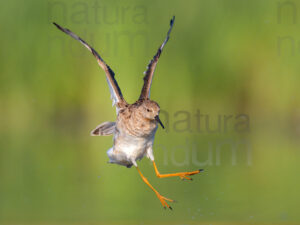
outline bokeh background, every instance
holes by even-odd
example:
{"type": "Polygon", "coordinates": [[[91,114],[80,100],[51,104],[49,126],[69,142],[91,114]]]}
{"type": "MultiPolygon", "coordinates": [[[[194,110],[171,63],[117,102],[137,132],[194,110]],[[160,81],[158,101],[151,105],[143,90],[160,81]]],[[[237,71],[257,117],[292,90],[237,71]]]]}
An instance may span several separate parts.
{"type": "Polygon", "coordinates": [[[1,48],[0,60],[0,224],[231,224],[299,224],[300,112],[299,70],[300,10],[300,1],[221,0],[217,1],[176,0],[154,1],[129,0],[125,1],[83,0],[70,1],[62,0],[32,1],[13,0],[2,2],[0,9],[1,48]],[[175,25],[170,39],[159,61],[152,87],[152,99],[158,101],[163,111],[161,117],[167,126],[166,131],[159,128],[156,136],[154,152],[160,172],[173,172],[204,168],[205,172],[194,177],[192,182],[181,181],[177,178],[157,179],[151,164],[147,158],[138,163],[142,171],[152,184],[166,197],[175,199],[179,202],[172,205],[173,211],[163,210],[155,195],[141,180],[136,170],[109,164],[106,152],[112,145],[112,137],[90,137],[89,132],[102,122],[116,120],[115,109],[111,107],[110,97],[104,74],[91,54],[77,42],[58,30],[52,25],[53,21],[72,30],[94,46],[115,72],[126,100],[132,104],[138,97],[142,84],[143,71],[165,37],[170,19],[176,14],[175,25]],[[230,117],[226,126],[224,117],[230,117]],[[194,116],[201,112],[201,117],[194,116]]]}

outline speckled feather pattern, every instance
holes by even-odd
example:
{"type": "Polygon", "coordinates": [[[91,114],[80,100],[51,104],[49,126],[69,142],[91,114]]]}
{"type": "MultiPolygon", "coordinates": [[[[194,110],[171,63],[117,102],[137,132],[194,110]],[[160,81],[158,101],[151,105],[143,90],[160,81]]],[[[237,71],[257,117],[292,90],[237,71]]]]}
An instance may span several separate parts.
{"type": "Polygon", "coordinates": [[[145,108],[151,109],[158,114],[160,109],[157,103],[153,101],[147,100],[148,101],[136,102],[135,104],[129,105],[119,110],[119,113],[117,118],[115,131],[114,134],[114,140],[113,151],[109,151],[108,154],[111,163],[115,163],[129,167],[133,165],[137,166],[136,165],[136,161],[146,156],[154,160],[152,149],[154,138],[154,136],[158,126],[155,120],[148,119],[145,115],[145,108]],[[118,160],[121,158],[120,163],[118,160]]]}

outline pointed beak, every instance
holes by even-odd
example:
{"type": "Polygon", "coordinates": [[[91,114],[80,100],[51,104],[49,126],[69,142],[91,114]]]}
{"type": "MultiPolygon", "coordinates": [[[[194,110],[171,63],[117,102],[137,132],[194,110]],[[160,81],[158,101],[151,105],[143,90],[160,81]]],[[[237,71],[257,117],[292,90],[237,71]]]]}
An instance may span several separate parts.
{"type": "Polygon", "coordinates": [[[155,120],[160,124],[163,129],[164,129],[164,126],[161,121],[158,115],[156,117],[155,115],[155,120]]]}

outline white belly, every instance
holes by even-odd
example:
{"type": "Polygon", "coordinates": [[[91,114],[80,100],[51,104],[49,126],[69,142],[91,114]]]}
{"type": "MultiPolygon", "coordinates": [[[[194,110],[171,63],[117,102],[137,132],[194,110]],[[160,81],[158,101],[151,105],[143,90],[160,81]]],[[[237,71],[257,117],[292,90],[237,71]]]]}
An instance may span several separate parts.
{"type": "Polygon", "coordinates": [[[154,135],[146,138],[139,137],[135,137],[128,135],[116,135],[114,141],[114,146],[110,149],[109,149],[107,153],[110,160],[109,162],[130,167],[133,165],[137,166],[136,161],[141,159],[145,156],[151,157],[148,155],[150,148],[151,150],[151,155],[152,153],[152,148],[154,137],[154,135]]]}

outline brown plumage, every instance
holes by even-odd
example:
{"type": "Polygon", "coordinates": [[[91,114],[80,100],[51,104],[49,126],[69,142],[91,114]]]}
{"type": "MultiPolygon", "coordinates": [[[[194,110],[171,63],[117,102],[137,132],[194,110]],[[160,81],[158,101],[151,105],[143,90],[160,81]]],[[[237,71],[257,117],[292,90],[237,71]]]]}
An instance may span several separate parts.
{"type": "Polygon", "coordinates": [[[164,207],[172,208],[165,201],[174,201],[164,197],[156,191],[142,174],[137,165],[136,161],[142,159],[145,155],[152,160],[156,174],[159,178],[177,176],[183,179],[191,180],[190,176],[198,173],[202,170],[169,174],[160,174],[157,169],[154,159],[152,148],[155,134],[159,123],[164,128],[162,123],[159,118],[160,107],[156,102],[150,99],[150,90],[155,69],[159,58],[165,45],[169,39],[172,28],[173,28],[175,17],[173,17],[170,23],[170,27],[167,34],[166,38],[149,64],[145,73],[144,80],[144,84],[139,98],[134,104],[128,104],[123,97],[123,96],[115,78],[115,75],[111,68],[107,65],[98,53],[82,39],[67,29],[62,27],[55,23],[54,24],[58,29],[69,35],[73,38],[81,42],[96,58],[99,65],[105,72],[111,95],[113,101],[113,105],[116,105],[117,113],[117,117],[116,122],[105,122],[97,126],[91,133],[92,136],[101,136],[114,135],[113,147],[109,149],[107,153],[110,160],[109,162],[129,167],[133,165],[136,167],[143,180],[155,193],[164,207]]]}

